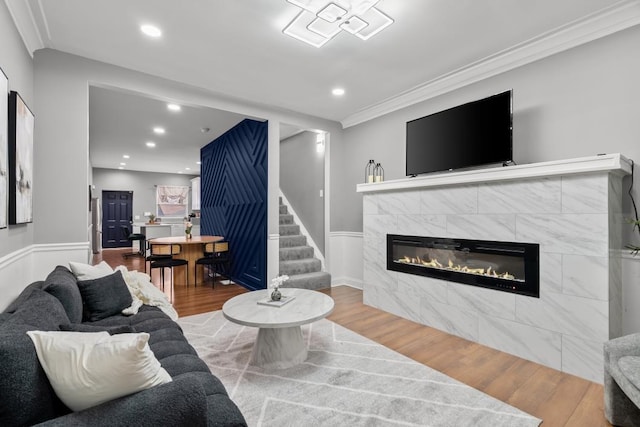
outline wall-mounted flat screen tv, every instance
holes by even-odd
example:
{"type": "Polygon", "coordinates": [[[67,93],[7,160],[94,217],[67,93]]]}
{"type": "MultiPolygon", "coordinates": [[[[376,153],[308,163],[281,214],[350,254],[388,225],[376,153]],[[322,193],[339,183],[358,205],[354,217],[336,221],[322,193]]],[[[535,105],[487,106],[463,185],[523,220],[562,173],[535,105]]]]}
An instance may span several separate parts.
{"type": "Polygon", "coordinates": [[[406,127],[406,176],[413,176],[426,173],[451,170],[512,161],[512,91],[510,90],[486,98],[461,105],[407,122],[406,127]]]}

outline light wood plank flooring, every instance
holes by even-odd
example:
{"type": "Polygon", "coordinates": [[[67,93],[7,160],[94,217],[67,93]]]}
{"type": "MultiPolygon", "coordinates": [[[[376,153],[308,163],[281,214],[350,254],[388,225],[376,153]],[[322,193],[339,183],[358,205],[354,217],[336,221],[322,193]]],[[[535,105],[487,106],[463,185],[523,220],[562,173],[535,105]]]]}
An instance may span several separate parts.
{"type": "MultiPolygon", "coordinates": [[[[480,345],[410,321],[362,304],[362,291],[345,286],[339,286],[323,291],[334,298],[336,306],[329,319],[366,337],[524,411],[542,419],[544,427],[557,426],[593,427],[610,426],[603,416],[603,387],[598,384],[480,345]]],[[[210,282],[196,287],[174,286],[165,283],[165,291],[181,317],[219,309],[230,298],[247,290],[236,285],[224,286],[217,282],[213,288],[210,282]]],[[[94,264],[104,259],[110,266],[125,265],[129,269],[144,270],[143,261],[137,257],[125,259],[121,255],[128,250],[104,250],[101,255],[94,256],[94,264]]],[[[154,271],[153,282],[159,284],[159,274],[154,271]]]]}

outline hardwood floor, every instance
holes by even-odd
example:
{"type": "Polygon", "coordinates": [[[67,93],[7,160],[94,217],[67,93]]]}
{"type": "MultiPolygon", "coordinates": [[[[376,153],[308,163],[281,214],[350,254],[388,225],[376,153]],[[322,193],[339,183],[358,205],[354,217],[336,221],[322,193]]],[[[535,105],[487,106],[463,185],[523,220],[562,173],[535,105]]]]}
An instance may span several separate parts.
{"type": "MultiPolygon", "coordinates": [[[[555,426],[590,427],[611,425],[604,419],[603,386],[555,370],[410,321],[362,304],[362,291],[345,286],[339,286],[323,291],[334,298],[336,305],[329,319],[366,337],[524,411],[542,419],[544,427],[555,426]]],[[[247,290],[235,284],[224,286],[217,282],[212,290],[211,283],[194,287],[165,285],[165,292],[173,303],[180,316],[185,316],[220,309],[226,300],[247,290]]],[[[145,270],[141,258],[122,258],[123,250],[104,250],[102,255],[94,256],[94,264],[104,259],[110,266],[125,265],[129,269],[145,270]]],[[[153,281],[158,284],[159,280],[154,271],[153,281]]]]}

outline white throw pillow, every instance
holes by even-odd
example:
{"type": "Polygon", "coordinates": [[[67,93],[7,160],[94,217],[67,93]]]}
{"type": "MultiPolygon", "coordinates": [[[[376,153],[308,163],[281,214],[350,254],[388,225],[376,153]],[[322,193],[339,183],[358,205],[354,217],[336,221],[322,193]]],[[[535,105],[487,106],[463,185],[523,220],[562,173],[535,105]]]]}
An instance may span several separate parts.
{"type": "Polygon", "coordinates": [[[104,261],[103,261],[96,265],[92,265],[76,262],[69,262],[70,268],[71,270],[78,280],[88,280],[100,278],[114,273],[114,270],[104,261]]]}
{"type": "Polygon", "coordinates": [[[148,344],[149,333],[127,333],[110,336],[107,332],[88,333],[78,332],[61,332],[27,331],[34,344],[39,360],[55,392],[62,402],[75,412],[173,380],[155,357],[148,344]]]}

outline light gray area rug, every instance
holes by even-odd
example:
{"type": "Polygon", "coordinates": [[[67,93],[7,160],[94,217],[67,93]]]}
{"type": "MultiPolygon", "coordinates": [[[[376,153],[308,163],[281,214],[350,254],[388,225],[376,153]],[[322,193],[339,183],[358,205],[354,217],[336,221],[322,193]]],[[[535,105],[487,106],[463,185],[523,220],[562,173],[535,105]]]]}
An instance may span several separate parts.
{"type": "Polygon", "coordinates": [[[319,321],[302,327],[309,351],[307,362],[295,367],[283,370],[266,370],[249,364],[252,347],[257,334],[257,328],[244,327],[227,321],[219,311],[181,318],[179,322],[190,342],[215,375],[221,380],[251,426],[472,426],[476,427],[527,426],[538,426],[542,421],[534,417],[338,325],[328,320],[319,321]]]}

